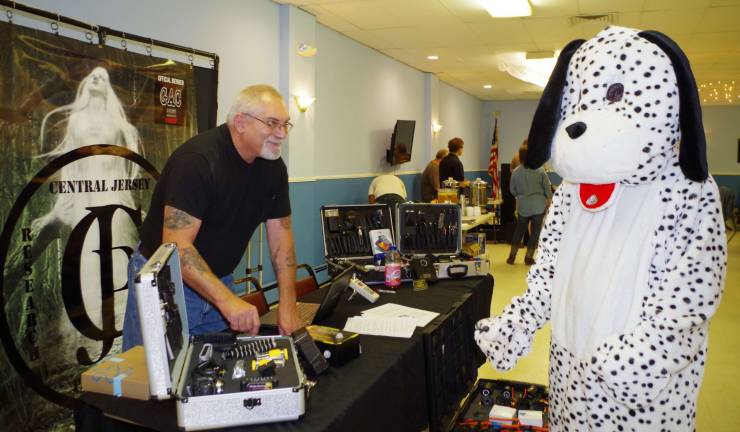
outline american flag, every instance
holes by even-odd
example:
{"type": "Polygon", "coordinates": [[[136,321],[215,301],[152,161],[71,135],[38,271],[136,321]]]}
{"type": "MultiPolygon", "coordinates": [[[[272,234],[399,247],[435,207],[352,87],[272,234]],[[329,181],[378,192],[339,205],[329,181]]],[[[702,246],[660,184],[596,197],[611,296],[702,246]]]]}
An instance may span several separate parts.
{"type": "Polygon", "coordinates": [[[491,145],[489,163],[488,168],[488,172],[492,179],[492,185],[491,189],[492,193],[492,198],[495,199],[499,196],[500,183],[498,167],[498,118],[495,116],[495,122],[493,136],[491,145]]]}

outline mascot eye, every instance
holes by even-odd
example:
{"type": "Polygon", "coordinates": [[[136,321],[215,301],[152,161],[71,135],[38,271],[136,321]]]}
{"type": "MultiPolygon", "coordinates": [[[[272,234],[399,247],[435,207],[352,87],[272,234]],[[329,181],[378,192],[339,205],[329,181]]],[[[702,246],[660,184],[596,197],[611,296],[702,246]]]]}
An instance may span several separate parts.
{"type": "Polygon", "coordinates": [[[606,99],[611,103],[617,102],[621,100],[623,96],[624,90],[623,85],[619,83],[615,83],[608,87],[606,95],[606,99]]]}

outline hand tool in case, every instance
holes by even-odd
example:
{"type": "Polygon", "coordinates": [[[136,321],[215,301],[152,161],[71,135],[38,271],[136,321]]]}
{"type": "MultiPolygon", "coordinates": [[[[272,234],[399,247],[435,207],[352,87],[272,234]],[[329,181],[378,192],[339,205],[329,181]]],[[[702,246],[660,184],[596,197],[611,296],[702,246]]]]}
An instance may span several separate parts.
{"type": "Polygon", "coordinates": [[[193,336],[189,334],[185,300],[178,254],[174,243],[167,243],[160,246],[136,276],[136,297],[149,377],[149,389],[152,399],[176,398],[177,425],[186,430],[197,430],[299,419],[305,412],[305,398],[306,380],[298,361],[292,338],[285,336],[254,337],[222,333],[193,336]]]}

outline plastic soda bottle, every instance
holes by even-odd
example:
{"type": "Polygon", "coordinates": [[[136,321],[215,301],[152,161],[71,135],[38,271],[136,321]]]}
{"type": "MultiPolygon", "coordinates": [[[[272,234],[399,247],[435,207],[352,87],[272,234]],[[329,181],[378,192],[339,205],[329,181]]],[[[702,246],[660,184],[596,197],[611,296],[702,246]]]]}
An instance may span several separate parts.
{"type": "Polygon", "coordinates": [[[385,265],[385,286],[394,289],[399,289],[401,282],[401,260],[400,255],[395,246],[391,246],[389,250],[386,254],[385,265]]]}

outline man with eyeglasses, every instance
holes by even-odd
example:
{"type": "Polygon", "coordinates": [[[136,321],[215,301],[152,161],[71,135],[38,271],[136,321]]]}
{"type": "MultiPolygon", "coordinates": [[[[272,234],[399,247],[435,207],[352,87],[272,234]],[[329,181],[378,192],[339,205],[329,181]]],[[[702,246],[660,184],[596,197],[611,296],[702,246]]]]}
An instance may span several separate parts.
{"type": "Polygon", "coordinates": [[[289,334],[304,325],[296,310],[295,284],[296,270],[295,250],[291,224],[287,168],[281,157],[281,145],[292,125],[282,96],[271,86],[256,85],[244,89],[237,97],[228,114],[226,123],[196,136],[187,141],[170,156],[156,186],[148,213],[141,229],[141,243],[130,259],[128,287],[129,291],[123,334],[123,350],[142,343],[133,282],[135,275],[161,243],[173,242],[178,245],[184,284],[189,329],[191,336],[230,329],[256,335],[260,325],[257,309],[234,294],[232,272],[240,260],[248,242],[257,226],[265,221],[272,264],[277,277],[280,299],[278,322],[282,334],[289,334]]]}

